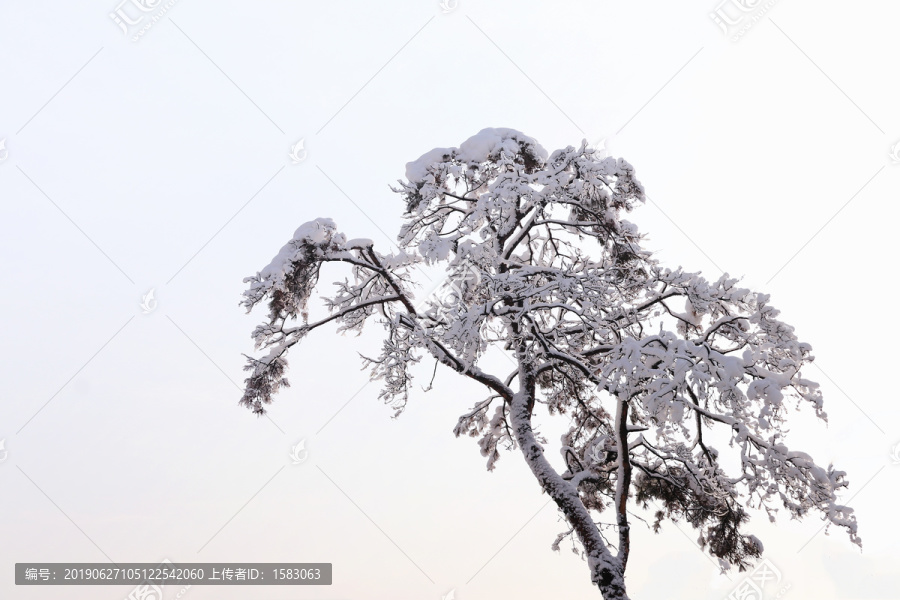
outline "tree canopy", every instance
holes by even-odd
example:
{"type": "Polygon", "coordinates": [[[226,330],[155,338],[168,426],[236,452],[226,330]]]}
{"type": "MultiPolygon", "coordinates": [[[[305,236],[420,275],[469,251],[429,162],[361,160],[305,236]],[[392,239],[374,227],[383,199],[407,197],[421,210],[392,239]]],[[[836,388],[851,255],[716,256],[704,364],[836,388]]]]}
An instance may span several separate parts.
{"type": "Polygon", "coordinates": [[[454,432],[476,438],[491,470],[504,447],[516,448],[569,523],[554,545],[571,536],[582,548],[593,582],[607,599],[627,598],[624,575],[630,549],[629,505],[655,510],[655,529],[666,519],[686,521],[699,531],[701,545],[726,568],[744,568],[764,550],[759,538],[745,532],[749,507],[765,509],[773,521],[780,506],[796,519],[816,510],[860,545],[853,510],[840,504],[836,493],[848,485],[843,471],[818,466],[809,455],[786,447],[784,425],[789,408],[806,406],[825,421],[820,389],[800,373],[813,359],[810,345],[800,341],[763,294],[745,289],[726,274],[711,282],[697,273],[663,267],[641,244],[643,235],[623,216],[646,198],[629,162],[599,155],[585,142],[549,153],[535,140],[512,129],[485,129],[457,147],[434,149],[408,165],[396,191],[404,201],[405,212],[396,252],[378,252],[369,239],[348,239],[329,218],[319,218],[301,225],[269,265],[250,278],[242,303],[248,311],[266,301],[269,317],[252,332],[260,357],[248,357],[246,387],[241,403],[261,415],[280,388],[288,386],[286,352],[315,329],[334,321],[341,331],[357,331],[374,318],[386,331],[380,355],[364,359],[383,386],[380,397],[401,413],[410,396],[413,365],[426,356],[485,387],[486,395],[458,419],[454,432]],[[531,419],[538,409],[567,417],[571,424],[559,447],[564,467],[555,468],[544,454],[549,444],[536,436],[531,419]],[[329,316],[310,322],[307,306],[327,263],[345,263],[350,273],[325,299],[329,316]],[[420,299],[421,266],[443,265],[447,277],[437,293],[420,299]],[[507,372],[489,372],[483,359],[492,345],[510,354],[516,366],[507,372]],[[594,518],[603,511],[615,513],[615,535],[608,540],[594,518]],[[729,441],[727,449],[712,446],[713,429],[729,441]],[[734,458],[726,463],[718,457],[727,450],[734,458]]]}

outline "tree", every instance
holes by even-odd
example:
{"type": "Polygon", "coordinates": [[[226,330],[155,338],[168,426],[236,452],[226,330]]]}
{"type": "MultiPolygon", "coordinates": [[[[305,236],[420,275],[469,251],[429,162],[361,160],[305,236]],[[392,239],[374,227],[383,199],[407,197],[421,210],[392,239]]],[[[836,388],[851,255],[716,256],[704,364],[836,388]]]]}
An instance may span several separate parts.
{"type": "Polygon", "coordinates": [[[242,303],[248,310],[267,299],[269,318],[252,333],[257,347],[269,350],[262,358],[247,357],[249,374],[241,403],[261,415],[278,389],[288,386],[286,351],[316,329],[334,320],[342,331],[358,331],[374,316],[387,330],[380,356],[364,359],[373,379],[384,381],[380,397],[401,413],[410,394],[413,365],[425,356],[482,385],[488,395],[458,419],[454,434],[476,437],[491,470],[503,447],[518,448],[540,485],[556,504],[570,528],[556,539],[554,550],[568,536],[581,547],[593,582],[607,600],[627,598],[624,575],[630,551],[629,504],[655,510],[655,531],[665,519],[686,521],[699,531],[701,545],[726,568],[745,569],[764,549],[758,537],[744,533],[748,507],[765,509],[773,522],[778,503],[797,519],[815,509],[860,545],[852,509],[838,504],[836,493],[848,485],[844,472],[816,465],[809,455],[787,449],[783,428],[789,404],[807,405],[825,421],[818,384],[801,377],[801,368],[813,361],[810,344],[800,342],[765,295],[741,288],[726,274],[711,283],[698,274],[664,268],[640,244],[643,236],[622,215],[644,200],[644,191],[628,161],[597,156],[585,143],[548,154],[534,139],[511,129],[485,129],[456,148],[437,148],[409,164],[398,189],[406,208],[396,253],[378,253],[370,239],[347,239],[329,218],[304,223],[268,266],[249,279],[242,303]],[[544,456],[547,443],[534,430],[532,417],[541,404],[552,415],[567,415],[572,425],[562,439],[560,469],[544,456]],[[310,323],[306,305],[328,263],[347,263],[353,279],[336,283],[336,292],[325,300],[330,315],[310,323]],[[420,268],[443,265],[448,275],[440,292],[417,302],[415,284],[420,268]],[[509,352],[516,366],[509,374],[483,370],[485,352],[493,345],[509,352]],[[594,517],[605,510],[615,514],[614,536],[608,540],[594,517]],[[736,456],[726,466],[712,442],[717,434],[736,456]]]}

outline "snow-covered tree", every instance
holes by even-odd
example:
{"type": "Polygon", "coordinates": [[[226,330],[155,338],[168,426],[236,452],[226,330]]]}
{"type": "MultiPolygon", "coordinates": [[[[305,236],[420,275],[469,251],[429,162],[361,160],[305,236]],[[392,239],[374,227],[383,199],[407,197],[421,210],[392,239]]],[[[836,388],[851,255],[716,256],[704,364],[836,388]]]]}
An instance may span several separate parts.
{"type": "Polygon", "coordinates": [[[486,396],[459,418],[454,434],[476,437],[491,470],[502,448],[518,448],[543,490],[553,499],[568,524],[552,547],[569,536],[585,555],[592,581],[607,600],[627,598],[624,575],[631,547],[629,514],[638,507],[655,511],[655,530],[666,519],[685,521],[698,530],[700,544],[726,568],[744,569],[763,551],[761,540],[744,532],[748,507],[765,509],[773,521],[780,505],[795,519],[816,510],[860,544],[853,510],[838,503],[837,492],[848,485],[843,471],[817,466],[809,455],[786,447],[783,428],[788,409],[806,404],[824,421],[820,390],[800,372],[813,358],[809,344],[800,342],[766,296],[740,287],[726,275],[711,283],[698,274],[663,267],[643,248],[637,228],[622,216],[645,198],[643,188],[626,160],[600,157],[585,143],[549,154],[533,139],[512,129],[485,129],[456,148],[437,148],[410,163],[398,189],[406,208],[396,253],[378,252],[369,239],[348,239],[329,218],[304,223],[267,267],[250,278],[242,303],[249,310],[267,300],[269,318],[252,333],[257,347],[268,351],[260,358],[248,357],[246,387],[241,403],[260,415],[286,381],[286,351],[313,331],[333,320],[341,331],[359,331],[372,316],[387,330],[380,355],[365,359],[373,378],[383,381],[381,397],[401,413],[410,394],[413,365],[425,355],[486,388],[486,396]],[[306,306],[327,263],[345,263],[351,273],[325,301],[330,316],[311,322],[306,306]],[[533,415],[540,406],[551,414],[567,415],[572,425],[562,438],[556,468],[544,454],[549,444],[534,432],[533,415]],[[444,266],[447,280],[437,293],[418,298],[421,270],[444,266]],[[488,372],[484,353],[493,345],[510,354],[516,366],[509,372],[488,372]],[[615,515],[608,537],[597,520],[601,512],[615,515]]]}

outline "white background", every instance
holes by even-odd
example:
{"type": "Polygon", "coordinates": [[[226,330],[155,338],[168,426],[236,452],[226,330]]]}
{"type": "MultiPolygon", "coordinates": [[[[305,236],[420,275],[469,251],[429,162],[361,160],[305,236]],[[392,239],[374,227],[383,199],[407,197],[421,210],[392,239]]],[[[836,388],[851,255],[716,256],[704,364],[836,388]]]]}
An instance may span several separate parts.
{"type": "MultiPolygon", "coordinates": [[[[435,146],[456,146],[486,126],[519,128],[551,150],[606,138],[610,153],[631,161],[651,200],[631,215],[662,262],[718,278],[721,269],[766,292],[818,358],[806,376],[822,382],[829,425],[798,412],[789,439],[795,447],[850,473],[844,498],[857,510],[863,553],[838,529],[825,536],[819,517],[770,525],[757,515],[752,526],[783,579],[766,587],[766,598],[900,598],[896,583],[897,503],[900,434],[893,311],[900,165],[889,154],[900,139],[900,88],[896,76],[900,6],[887,0],[864,3],[783,0],[745,14],[752,27],[734,42],[710,18],[713,2],[481,2],[329,3],[178,0],[135,42],[131,38],[163,8],[143,13],[130,1],[118,7],[138,23],[124,33],[111,18],[115,2],[5,2],[0,3],[0,304],[0,436],[7,452],[0,466],[0,597],[111,600],[126,597],[129,587],[15,587],[12,563],[32,561],[317,561],[334,563],[334,586],[293,589],[194,587],[183,598],[438,599],[454,590],[456,599],[599,598],[579,557],[548,548],[563,525],[518,455],[508,453],[489,474],[473,440],[451,435],[457,418],[484,392],[439,369],[433,392],[417,391],[404,414],[392,421],[356,354],[378,347],[376,327],[357,339],[319,330],[290,355],[292,385],[261,420],[237,405],[251,330],[265,316],[238,307],[243,279],[264,266],[303,221],[330,216],[349,237],[370,237],[387,251],[400,226],[403,201],[387,187],[404,175],[405,164],[435,146]],[[294,466],[288,453],[302,439],[309,458],[294,466]],[[307,158],[294,165],[288,152],[302,138],[307,158]],[[151,288],[158,305],[145,315],[140,302],[151,288]]],[[[632,598],[725,598],[746,574],[721,575],[687,524],[667,524],[657,536],[636,523],[627,580],[632,598]]],[[[730,0],[718,8],[731,19],[743,14],[730,0]]]]}

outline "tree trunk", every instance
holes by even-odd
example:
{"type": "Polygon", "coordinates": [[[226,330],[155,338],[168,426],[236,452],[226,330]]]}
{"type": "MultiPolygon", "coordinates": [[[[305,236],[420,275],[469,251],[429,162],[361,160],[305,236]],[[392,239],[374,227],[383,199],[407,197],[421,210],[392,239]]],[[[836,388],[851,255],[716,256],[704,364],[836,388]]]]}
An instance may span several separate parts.
{"type": "Polygon", "coordinates": [[[531,423],[531,418],[534,402],[533,394],[521,391],[512,396],[510,417],[517,441],[527,463],[543,489],[554,501],[563,512],[568,522],[572,526],[584,548],[586,554],[592,582],[599,588],[605,600],[628,600],[625,588],[622,564],[608,549],[591,517],[590,513],[581,501],[575,488],[555,471],[543,454],[543,449],[535,438],[531,423]]]}
{"type": "Polygon", "coordinates": [[[629,407],[626,399],[618,399],[617,404],[616,420],[615,424],[617,436],[617,458],[618,464],[615,497],[615,504],[619,537],[619,547],[617,557],[621,563],[621,569],[625,570],[630,550],[630,528],[627,517],[627,504],[632,474],[630,461],[627,435],[628,431],[627,420],[629,407]]]}

